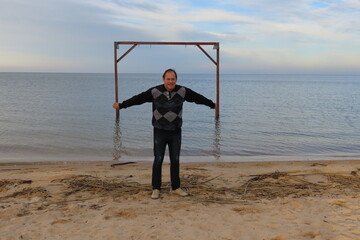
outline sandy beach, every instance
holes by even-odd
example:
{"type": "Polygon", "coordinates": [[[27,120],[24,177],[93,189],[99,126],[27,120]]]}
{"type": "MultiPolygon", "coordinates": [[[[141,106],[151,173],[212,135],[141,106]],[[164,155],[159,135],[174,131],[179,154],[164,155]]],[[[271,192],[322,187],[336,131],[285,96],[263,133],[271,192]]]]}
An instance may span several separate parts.
{"type": "Polygon", "coordinates": [[[183,198],[170,193],[169,163],[163,166],[163,186],[160,199],[156,200],[151,199],[151,162],[138,162],[121,165],[111,166],[114,162],[51,162],[29,163],[0,163],[0,240],[37,239],[135,239],[166,239],[229,240],[241,239],[249,240],[322,239],[351,240],[360,239],[360,160],[338,161],[255,162],[251,163],[182,163],[181,168],[182,185],[191,195],[183,198]]]}

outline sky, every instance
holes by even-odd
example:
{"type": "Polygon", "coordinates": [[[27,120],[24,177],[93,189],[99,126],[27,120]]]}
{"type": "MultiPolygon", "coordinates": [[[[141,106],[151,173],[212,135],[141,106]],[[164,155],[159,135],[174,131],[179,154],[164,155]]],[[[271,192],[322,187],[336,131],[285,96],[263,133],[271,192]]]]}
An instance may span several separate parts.
{"type": "MultiPolygon", "coordinates": [[[[326,0],[322,1],[302,0],[125,0],[0,0],[0,72],[79,72],[114,73],[114,41],[181,41],[220,42],[220,73],[269,74],[360,74],[360,0],[326,0]]],[[[157,46],[139,45],[118,63],[119,72],[152,73],[161,73],[164,69],[173,68],[182,73],[215,73],[215,65],[195,46],[157,46]]],[[[121,45],[117,52],[120,57],[132,45],[121,45]]],[[[203,47],[215,59],[216,51],[209,47],[203,47]]]]}

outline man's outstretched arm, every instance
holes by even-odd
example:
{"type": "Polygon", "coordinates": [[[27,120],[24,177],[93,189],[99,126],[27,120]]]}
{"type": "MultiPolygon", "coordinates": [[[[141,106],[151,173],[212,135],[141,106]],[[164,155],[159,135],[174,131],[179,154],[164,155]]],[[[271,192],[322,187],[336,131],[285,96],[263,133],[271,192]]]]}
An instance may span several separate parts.
{"type": "Polygon", "coordinates": [[[126,100],[121,103],[117,102],[113,103],[113,108],[118,110],[136,105],[140,105],[146,102],[152,102],[152,98],[151,89],[148,90],[132,97],[126,100]]]}
{"type": "Polygon", "coordinates": [[[189,102],[193,102],[197,104],[202,104],[207,106],[213,109],[217,108],[216,107],[216,104],[211,100],[196,92],[188,88],[186,88],[186,91],[185,100],[189,102]]]}

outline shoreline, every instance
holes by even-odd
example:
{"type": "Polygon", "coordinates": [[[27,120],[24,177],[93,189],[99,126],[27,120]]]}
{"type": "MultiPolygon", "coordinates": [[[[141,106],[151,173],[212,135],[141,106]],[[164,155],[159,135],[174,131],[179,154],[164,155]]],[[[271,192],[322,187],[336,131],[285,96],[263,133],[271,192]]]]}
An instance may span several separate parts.
{"type": "Polygon", "coordinates": [[[314,160],[310,161],[218,162],[194,162],[181,164],[181,173],[182,187],[191,194],[187,197],[181,197],[171,194],[170,189],[169,163],[164,161],[163,172],[163,185],[160,199],[156,200],[151,199],[151,170],[152,162],[145,161],[111,167],[115,161],[65,162],[16,162],[0,163],[0,223],[1,239],[139,239],[180,239],[219,240],[252,239],[256,240],[317,239],[360,239],[359,223],[360,219],[360,160],[314,160]]]}
{"type": "MultiPolygon", "coordinates": [[[[218,163],[225,162],[223,163],[238,162],[240,163],[245,162],[264,162],[271,161],[275,162],[292,161],[331,161],[354,160],[360,159],[360,154],[355,153],[351,154],[337,153],[339,154],[314,154],[292,155],[255,155],[251,156],[237,155],[229,155],[219,156],[205,155],[201,156],[181,155],[180,158],[180,163],[202,163],[211,162],[218,163]]],[[[94,157],[95,156],[54,157],[40,157],[36,156],[30,157],[22,157],[14,158],[6,157],[2,159],[0,157],[0,164],[5,163],[17,163],[46,162],[116,162],[126,162],[130,161],[141,162],[153,162],[153,156],[124,156],[116,160],[112,160],[111,157],[98,156],[94,157]]],[[[163,162],[169,162],[169,156],[166,154],[163,162]]]]}

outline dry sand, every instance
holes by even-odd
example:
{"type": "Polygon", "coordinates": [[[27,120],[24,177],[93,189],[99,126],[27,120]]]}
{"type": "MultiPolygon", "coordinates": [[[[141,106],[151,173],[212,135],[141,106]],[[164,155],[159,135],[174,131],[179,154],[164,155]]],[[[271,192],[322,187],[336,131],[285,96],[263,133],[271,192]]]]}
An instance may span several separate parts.
{"type": "Polygon", "coordinates": [[[163,186],[161,198],[157,200],[151,200],[151,162],[142,162],[112,167],[110,162],[52,163],[0,163],[0,239],[82,239],[140,239],[233,240],[237,239],[246,240],[324,239],[349,240],[360,239],[360,160],[347,161],[228,163],[186,163],[181,166],[182,185],[191,195],[187,197],[180,197],[171,194],[169,190],[169,165],[164,163],[163,176],[163,186]]]}

